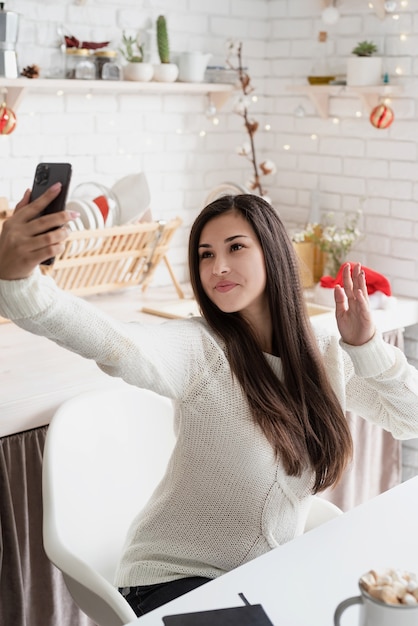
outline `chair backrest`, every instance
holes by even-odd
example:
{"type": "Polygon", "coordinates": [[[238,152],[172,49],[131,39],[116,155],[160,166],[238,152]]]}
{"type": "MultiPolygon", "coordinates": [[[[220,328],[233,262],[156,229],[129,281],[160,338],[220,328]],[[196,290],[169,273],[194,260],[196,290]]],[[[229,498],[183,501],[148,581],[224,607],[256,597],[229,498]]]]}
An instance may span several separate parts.
{"type": "Polygon", "coordinates": [[[304,529],[304,533],[320,525],[337,517],[343,513],[341,509],[331,502],[326,500],[319,496],[312,496],[310,503],[308,513],[304,529]]]}
{"type": "Polygon", "coordinates": [[[146,390],[128,387],[124,389],[119,387],[111,390],[88,392],[66,402],[57,410],[48,429],[43,460],[43,539],[47,557],[62,571],[66,583],[77,604],[99,626],[121,626],[135,619],[134,612],[112,583],[118,560],[121,554],[127,530],[132,520],[147,501],[163,475],[175,442],[173,430],[173,409],[170,401],[146,390]]]}

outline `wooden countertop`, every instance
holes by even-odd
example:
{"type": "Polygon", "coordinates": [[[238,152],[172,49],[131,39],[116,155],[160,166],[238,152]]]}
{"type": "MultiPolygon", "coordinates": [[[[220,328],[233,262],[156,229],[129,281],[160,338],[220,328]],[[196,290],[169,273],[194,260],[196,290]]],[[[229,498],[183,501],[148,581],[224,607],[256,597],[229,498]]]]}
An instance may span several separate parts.
{"type": "MultiPolygon", "coordinates": [[[[32,335],[10,323],[0,324],[0,390],[0,437],[20,432],[47,424],[58,406],[67,399],[90,389],[113,386],[127,386],[122,380],[112,378],[100,371],[96,364],[64,349],[44,338],[32,335]]],[[[173,287],[159,289],[151,287],[144,295],[139,288],[128,289],[122,292],[91,296],[87,299],[116,318],[128,321],[140,321],[151,324],[162,323],[165,318],[140,312],[142,308],[155,309],[160,304],[172,303],[175,310],[180,301],[173,287]]],[[[374,311],[376,322],[382,332],[404,327],[418,323],[418,301],[402,299],[394,299],[392,309],[374,311]]],[[[324,328],[329,333],[337,332],[333,312],[312,316],[312,321],[315,326],[324,328]]],[[[191,313],[195,309],[191,301],[191,313]]]]}

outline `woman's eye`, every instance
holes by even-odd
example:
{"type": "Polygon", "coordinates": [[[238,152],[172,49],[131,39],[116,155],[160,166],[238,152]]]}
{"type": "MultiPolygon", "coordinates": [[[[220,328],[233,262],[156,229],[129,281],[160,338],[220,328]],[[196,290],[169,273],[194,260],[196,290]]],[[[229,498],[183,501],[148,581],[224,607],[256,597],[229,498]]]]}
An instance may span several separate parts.
{"type": "Polygon", "coordinates": [[[201,261],[203,259],[211,258],[213,255],[213,253],[209,251],[205,251],[201,253],[200,257],[201,261]]]}
{"type": "Polygon", "coordinates": [[[231,244],[231,251],[234,251],[239,250],[243,248],[243,245],[240,243],[235,243],[231,244]]]}

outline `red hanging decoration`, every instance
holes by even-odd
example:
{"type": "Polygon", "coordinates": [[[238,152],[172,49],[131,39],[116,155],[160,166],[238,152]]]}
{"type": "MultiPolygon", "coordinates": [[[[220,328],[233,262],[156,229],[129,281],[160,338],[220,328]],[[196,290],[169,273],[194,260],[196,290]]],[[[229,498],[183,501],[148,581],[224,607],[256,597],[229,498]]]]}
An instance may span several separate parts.
{"type": "Polygon", "coordinates": [[[13,132],[16,126],[16,122],[17,122],[15,114],[11,108],[7,107],[4,101],[0,106],[0,135],[7,135],[13,132]]]}
{"type": "Polygon", "coordinates": [[[394,113],[392,109],[388,105],[381,103],[374,108],[371,112],[370,117],[370,121],[373,126],[379,129],[386,129],[391,125],[394,120],[394,113]]]}

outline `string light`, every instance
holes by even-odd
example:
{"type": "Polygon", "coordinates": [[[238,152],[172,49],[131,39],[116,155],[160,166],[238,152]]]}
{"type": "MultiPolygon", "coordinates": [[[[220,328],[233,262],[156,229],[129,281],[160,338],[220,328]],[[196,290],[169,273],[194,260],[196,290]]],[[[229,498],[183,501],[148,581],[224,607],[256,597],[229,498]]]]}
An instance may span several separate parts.
{"type": "Polygon", "coordinates": [[[360,111],[356,111],[355,115],[357,118],[361,118],[362,116],[362,112],[360,111]]]}
{"type": "Polygon", "coordinates": [[[317,135],[313,133],[312,135],[311,133],[311,140],[316,141],[318,137],[317,135]]]}
{"type": "Polygon", "coordinates": [[[404,42],[407,41],[407,35],[404,33],[403,32],[400,36],[400,40],[404,42]]]}
{"type": "Polygon", "coordinates": [[[58,97],[62,97],[64,95],[64,91],[62,90],[58,90],[56,93],[56,94],[58,97]]]}
{"type": "Polygon", "coordinates": [[[205,130],[201,130],[199,133],[200,138],[201,137],[205,137],[206,136],[206,132],[205,130]]]}
{"type": "Polygon", "coordinates": [[[334,125],[338,125],[340,122],[340,121],[338,117],[334,117],[332,120],[332,122],[334,125]]]}
{"type": "Polygon", "coordinates": [[[266,131],[270,131],[271,130],[271,126],[268,122],[267,124],[265,124],[264,128],[266,131]]]}
{"type": "Polygon", "coordinates": [[[288,144],[284,144],[283,147],[284,150],[286,151],[290,150],[290,145],[288,144]]]}

